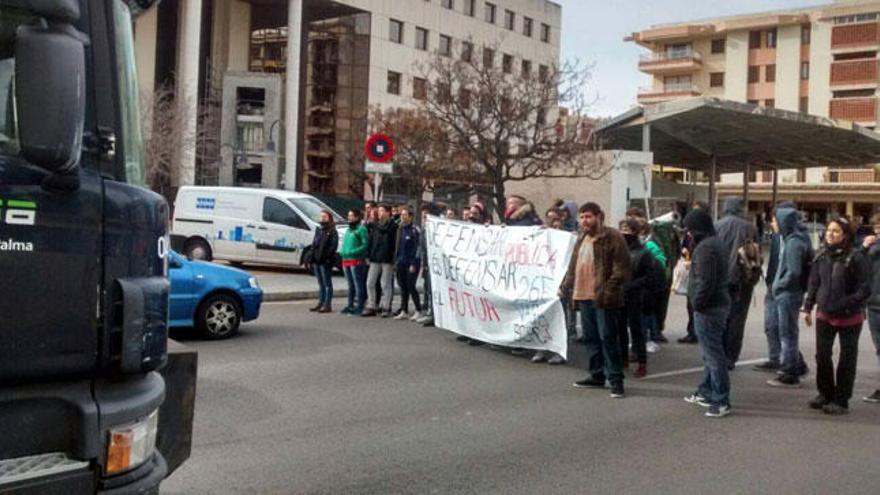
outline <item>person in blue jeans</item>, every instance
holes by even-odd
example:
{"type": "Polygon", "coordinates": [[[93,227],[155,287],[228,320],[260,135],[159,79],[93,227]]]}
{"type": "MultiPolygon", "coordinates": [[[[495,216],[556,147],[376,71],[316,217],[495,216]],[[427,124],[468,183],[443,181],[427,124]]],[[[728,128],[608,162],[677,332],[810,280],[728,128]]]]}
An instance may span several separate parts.
{"type": "MultiPolygon", "coordinates": [[[[880,213],[872,215],[871,222],[873,227],[874,235],[868,236],[864,239],[862,247],[871,265],[871,294],[867,304],[867,315],[869,328],[875,349],[877,358],[880,364],[880,242],[877,242],[880,237],[880,213]]],[[[863,401],[876,404],[880,402],[880,387],[872,393],[863,397],[863,401]]]]}
{"type": "Polygon", "coordinates": [[[694,310],[694,325],[704,363],[704,376],[695,393],[685,398],[685,401],[707,407],[706,417],[719,418],[731,413],[728,360],[725,351],[725,337],[731,300],[728,288],[729,266],[729,249],[716,234],[710,213],[703,209],[694,209],[685,217],[684,224],[692,239],[694,248],[687,291],[687,296],[694,310]]]}
{"type": "Polygon", "coordinates": [[[809,276],[809,266],[813,256],[811,244],[805,228],[800,223],[797,210],[787,206],[777,208],[775,218],[779,231],[779,250],[778,265],[771,288],[772,295],[775,303],[781,353],[780,371],[781,375],[767,381],[769,386],[792,388],[800,387],[800,376],[806,374],[807,367],[799,350],[799,323],[798,319],[809,276]]]}
{"type": "Polygon", "coordinates": [[[362,213],[358,208],[347,211],[348,229],[344,237],[341,253],[343,270],[348,284],[348,303],[341,313],[353,316],[360,316],[364,309],[367,296],[366,282],[368,269],[367,252],[369,245],[369,235],[367,229],[362,222],[362,213]]]}
{"type": "Polygon", "coordinates": [[[332,213],[327,210],[321,210],[319,220],[320,227],[316,231],[311,247],[310,264],[319,283],[319,303],[309,311],[324,313],[332,312],[331,304],[333,295],[332,272],[336,262],[336,256],[339,239],[332,213]]]}

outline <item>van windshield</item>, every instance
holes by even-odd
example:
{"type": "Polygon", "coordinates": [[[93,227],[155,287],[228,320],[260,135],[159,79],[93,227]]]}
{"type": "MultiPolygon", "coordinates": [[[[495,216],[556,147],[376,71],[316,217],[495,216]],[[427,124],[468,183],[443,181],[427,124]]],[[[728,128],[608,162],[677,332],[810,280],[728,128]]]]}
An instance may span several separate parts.
{"type": "Polygon", "coordinates": [[[320,216],[320,212],[323,210],[327,210],[331,212],[334,220],[337,223],[342,223],[346,221],[328,206],[316,198],[306,198],[302,197],[294,198],[289,197],[288,200],[303,214],[308,218],[316,223],[319,222],[320,216]]]}

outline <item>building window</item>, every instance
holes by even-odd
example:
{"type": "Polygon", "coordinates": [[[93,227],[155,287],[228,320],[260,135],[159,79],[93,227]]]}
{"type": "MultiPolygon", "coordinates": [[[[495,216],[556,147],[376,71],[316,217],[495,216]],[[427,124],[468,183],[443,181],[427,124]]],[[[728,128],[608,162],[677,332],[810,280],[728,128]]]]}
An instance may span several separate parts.
{"type": "Polygon", "coordinates": [[[528,17],[524,17],[523,22],[523,35],[531,38],[533,33],[533,19],[528,17]]]}
{"type": "Polygon", "coordinates": [[[710,87],[724,87],[724,72],[715,72],[710,74],[710,87]]]}
{"type": "Polygon", "coordinates": [[[539,82],[544,83],[548,82],[549,78],[549,67],[545,65],[539,65],[538,76],[539,74],[539,82]]]}
{"type": "Polygon", "coordinates": [[[765,82],[775,82],[775,78],[776,68],[775,64],[770,64],[772,65],[767,65],[765,68],[765,82]]]}
{"type": "Polygon", "coordinates": [[[771,29],[766,32],[766,48],[776,48],[777,42],[777,29],[771,29]]]}
{"type": "Polygon", "coordinates": [[[502,71],[506,74],[512,73],[513,56],[508,54],[503,54],[502,59],[502,71]]]}
{"type": "Polygon", "coordinates": [[[391,94],[400,95],[401,89],[401,73],[390,71],[388,71],[387,76],[387,92],[391,94]]]}
{"type": "Polygon", "coordinates": [[[804,114],[808,114],[809,112],[809,101],[808,97],[800,97],[799,102],[799,112],[804,114]]]}
{"type": "Polygon", "coordinates": [[[802,168],[797,170],[796,175],[796,182],[801,183],[805,183],[806,181],[806,169],[802,168]]]}
{"type": "Polygon", "coordinates": [[[801,45],[809,45],[811,40],[811,25],[807,24],[801,26],[801,45]]]}
{"type": "Polygon", "coordinates": [[[747,102],[748,104],[757,106],[759,104],[759,100],[748,99],[747,102]]]}
{"type": "Polygon", "coordinates": [[[413,78],[413,98],[420,100],[424,100],[427,99],[427,91],[428,87],[427,80],[423,78],[413,78]]]}
{"type": "Polygon", "coordinates": [[[749,34],[749,46],[748,44],[749,49],[757,49],[761,47],[761,31],[750,31],[749,34]]]}
{"type": "Polygon", "coordinates": [[[429,34],[428,30],[423,28],[417,27],[416,30],[416,49],[425,51],[428,50],[428,40],[429,34]]]}
{"type": "Polygon", "coordinates": [[[484,20],[489,23],[494,24],[496,21],[496,17],[497,9],[496,5],[488,2],[486,2],[484,6],[484,20]]]}
{"type": "Polygon", "coordinates": [[[806,62],[801,62],[800,71],[800,79],[803,80],[809,80],[810,65],[808,61],[804,61],[806,62]]]}
{"type": "Polygon", "coordinates": [[[544,42],[549,43],[550,41],[550,31],[551,29],[549,25],[545,24],[542,23],[541,28],[541,41],[544,42]]]}
{"type": "Polygon", "coordinates": [[[726,39],[721,38],[719,39],[713,39],[711,42],[711,54],[721,54],[725,53],[726,43],[726,39]]]}
{"type": "Polygon", "coordinates": [[[475,17],[476,5],[476,0],[464,0],[464,13],[471,17],[475,17]]]}
{"type": "Polygon", "coordinates": [[[483,65],[487,68],[492,68],[494,65],[494,61],[495,53],[493,49],[487,48],[483,48],[483,65]]]}
{"type": "Polygon", "coordinates": [[[755,83],[759,82],[759,66],[748,66],[748,83],[755,83]]]}
{"type": "Polygon", "coordinates": [[[765,99],[764,102],[764,106],[767,108],[774,108],[775,106],[775,100],[773,99],[765,99]]]}
{"type": "Polygon", "coordinates": [[[466,62],[471,63],[473,59],[473,50],[474,46],[473,43],[466,41],[462,41],[461,59],[466,62]]]}
{"type": "Polygon", "coordinates": [[[389,26],[389,37],[391,41],[397,43],[402,44],[404,40],[403,35],[404,26],[403,22],[397,20],[391,19],[389,26]]]}
{"type": "Polygon", "coordinates": [[[670,44],[665,46],[666,53],[666,57],[670,59],[679,59],[684,58],[693,57],[693,52],[691,43],[678,43],[676,44],[670,44]]]}
{"type": "Polygon", "coordinates": [[[531,61],[527,60],[523,60],[521,64],[521,74],[524,79],[530,79],[532,71],[532,65],[531,61]]]}
{"type": "Polygon", "coordinates": [[[454,9],[454,0],[441,0],[441,5],[445,8],[450,10],[454,9]]]}
{"type": "Polygon", "coordinates": [[[440,35],[439,42],[439,48],[438,50],[441,55],[449,57],[452,53],[452,37],[445,35],[440,35]]]}
{"type": "Polygon", "coordinates": [[[691,75],[685,76],[668,76],[664,78],[664,91],[668,93],[675,92],[687,92],[693,90],[691,75]]]}
{"type": "Polygon", "coordinates": [[[505,10],[505,28],[512,31],[515,29],[515,13],[510,10],[505,10]]]}

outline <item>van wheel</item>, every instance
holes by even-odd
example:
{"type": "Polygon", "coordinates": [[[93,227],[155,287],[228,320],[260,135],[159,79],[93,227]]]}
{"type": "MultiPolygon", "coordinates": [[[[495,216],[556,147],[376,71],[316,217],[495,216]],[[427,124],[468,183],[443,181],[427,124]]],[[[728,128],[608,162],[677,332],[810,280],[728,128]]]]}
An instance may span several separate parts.
{"type": "Polygon", "coordinates": [[[193,260],[208,261],[212,261],[212,252],[209,244],[201,238],[194,238],[187,240],[187,241],[184,247],[184,255],[188,258],[193,260]]]}
{"type": "Polygon", "coordinates": [[[204,300],[199,306],[196,317],[198,329],[204,338],[210,340],[217,340],[229,338],[237,333],[242,319],[242,310],[240,304],[233,298],[224,294],[215,294],[204,300]]]}

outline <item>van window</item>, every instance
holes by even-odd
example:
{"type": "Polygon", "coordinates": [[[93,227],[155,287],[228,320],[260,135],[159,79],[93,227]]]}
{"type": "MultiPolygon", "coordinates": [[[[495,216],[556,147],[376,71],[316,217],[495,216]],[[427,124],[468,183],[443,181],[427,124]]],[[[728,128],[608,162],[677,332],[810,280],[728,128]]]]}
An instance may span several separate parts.
{"type": "Polygon", "coordinates": [[[263,221],[267,222],[274,223],[305,230],[311,230],[303,219],[287,205],[283,202],[274,198],[268,197],[264,199],[263,210],[263,221]]]}
{"type": "Polygon", "coordinates": [[[316,198],[304,197],[288,197],[288,200],[301,212],[308,218],[319,224],[320,214],[322,210],[327,210],[331,212],[335,223],[345,223],[344,219],[336,213],[328,206],[316,198]]]}

